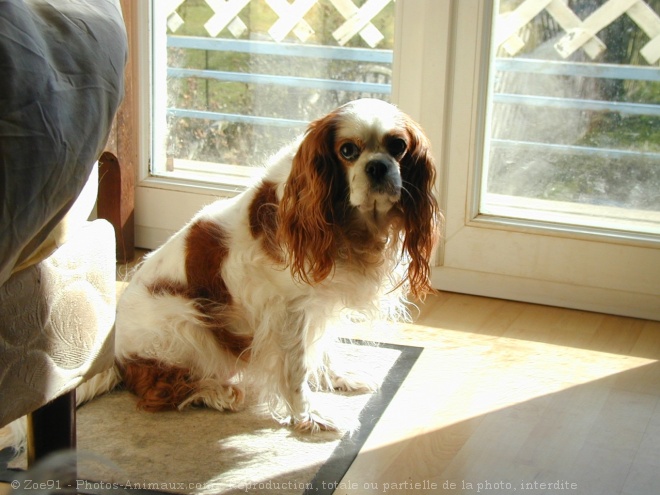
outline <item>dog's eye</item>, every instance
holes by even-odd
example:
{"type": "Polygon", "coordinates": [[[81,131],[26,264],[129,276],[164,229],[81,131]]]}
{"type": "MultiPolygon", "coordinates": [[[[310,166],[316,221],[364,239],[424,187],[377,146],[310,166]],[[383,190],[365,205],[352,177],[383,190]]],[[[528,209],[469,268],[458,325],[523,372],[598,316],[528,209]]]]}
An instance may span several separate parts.
{"type": "Polygon", "coordinates": [[[402,155],[407,149],[407,144],[405,140],[400,138],[394,138],[389,140],[387,144],[388,150],[391,155],[395,157],[402,155]]]}
{"type": "Polygon", "coordinates": [[[339,151],[344,159],[349,160],[355,160],[359,155],[360,151],[357,145],[348,141],[347,143],[342,144],[339,151]]]}

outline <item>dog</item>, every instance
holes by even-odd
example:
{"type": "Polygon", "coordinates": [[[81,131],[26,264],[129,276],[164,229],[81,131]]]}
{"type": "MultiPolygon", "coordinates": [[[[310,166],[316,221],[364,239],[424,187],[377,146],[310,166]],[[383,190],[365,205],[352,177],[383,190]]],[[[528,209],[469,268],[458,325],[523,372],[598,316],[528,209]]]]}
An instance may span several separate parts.
{"type": "Polygon", "coordinates": [[[183,228],[141,263],[118,302],[116,325],[116,367],[111,376],[98,375],[79,395],[81,403],[121,382],[139,398],[138,407],[152,412],[201,405],[221,410],[238,410],[244,399],[246,383],[260,391],[276,418],[301,430],[334,430],[337,425],[310,402],[312,384],[321,389],[359,391],[372,388],[367,384],[333,370],[330,354],[333,321],[345,307],[369,315],[405,312],[408,294],[420,299],[431,291],[430,262],[438,234],[438,207],[433,191],[436,172],[428,141],[419,125],[391,104],[375,99],[360,99],[344,105],[310,124],[303,136],[274,156],[260,181],[235,198],[220,200],[204,208],[183,228]]]}

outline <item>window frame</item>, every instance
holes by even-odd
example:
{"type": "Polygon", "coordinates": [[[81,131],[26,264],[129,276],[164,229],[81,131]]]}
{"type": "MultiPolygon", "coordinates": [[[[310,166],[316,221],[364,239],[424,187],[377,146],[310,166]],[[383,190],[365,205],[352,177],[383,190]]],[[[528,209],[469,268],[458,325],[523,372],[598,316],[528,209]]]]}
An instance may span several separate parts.
{"type": "Polygon", "coordinates": [[[488,34],[492,28],[493,3],[486,0],[452,1],[452,22],[451,55],[446,61],[447,88],[444,135],[431,135],[432,143],[442,142],[439,159],[443,173],[443,182],[440,195],[445,215],[445,230],[440,263],[433,271],[433,286],[442,290],[642,318],[660,319],[660,254],[657,237],[628,235],[588,228],[483,215],[479,211],[485,133],[488,123],[485,100],[487,94],[490,47],[488,34]]]}
{"type": "MultiPolygon", "coordinates": [[[[488,62],[484,55],[489,52],[484,32],[489,30],[493,3],[489,0],[410,0],[396,2],[396,22],[392,90],[392,101],[421,124],[430,140],[438,167],[438,199],[445,216],[443,239],[439,248],[431,280],[436,289],[660,320],[660,253],[655,240],[610,236],[588,229],[479,215],[480,168],[482,163],[484,130],[487,123],[485,108],[488,62]],[[508,265],[497,264],[506,257],[508,265]],[[581,279],[574,272],[582,270],[581,279]]],[[[151,30],[138,29],[136,42],[138,98],[139,132],[138,160],[135,203],[136,245],[149,249],[157,247],[189,220],[200,207],[220,197],[229,197],[240,193],[244,187],[190,182],[149,176],[148,170],[152,116],[149,94],[152,78],[149,59],[151,30]]],[[[142,0],[135,9],[139,26],[150,26],[147,5],[149,1],[142,0]]]]}

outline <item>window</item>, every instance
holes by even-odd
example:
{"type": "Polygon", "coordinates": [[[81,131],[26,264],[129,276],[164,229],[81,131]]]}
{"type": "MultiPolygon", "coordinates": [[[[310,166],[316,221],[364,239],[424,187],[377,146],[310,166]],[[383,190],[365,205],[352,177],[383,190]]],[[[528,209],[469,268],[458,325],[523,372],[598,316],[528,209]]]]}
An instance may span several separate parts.
{"type": "Polygon", "coordinates": [[[154,34],[154,103],[156,123],[153,128],[155,145],[151,173],[157,176],[241,186],[251,183],[268,157],[302,132],[308,122],[351,100],[362,97],[390,99],[395,8],[393,0],[352,1],[348,0],[185,0],[174,2],[153,2],[154,34]]]}
{"type": "Polygon", "coordinates": [[[151,74],[151,80],[141,75],[143,132],[135,214],[137,246],[151,248],[159,246],[207,202],[239,193],[252,180],[265,156],[299,130],[302,124],[342,100],[364,94],[390,99],[422,125],[430,139],[438,167],[438,194],[445,217],[443,240],[433,274],[433,285],[439,289],[660,320],[660,269],[658,187],[658,68],[660,53],[660,0],[397,0],[322,0],[218,0],[172,1],[169,13],[156,9],[149,15],[150,0],[141,0],[138,25],[155,25],[153,42],[146,31],[138,51],[143,74],[151,74]],[[356,27],[385,35],[373,48],[359,33],[343,45],[333,37],[338,24],[321,30],[317,22],[346,24],[350,18],[356,27]],[[205,23],[232,4],[216,37],[202,25],[187,38],[184,27],[193,7],[204,10],[205,23]],[[281,41],[268,38],[285,8],[301,15],[281,41]],[[243,97],[221,104],[206,85],[243,97]],[[167,134],[169,128],[191,134],[194,139],[178,142],[167,134]],[[344,53],[384,58],[336,61],[344,53]],[[151,65],[150,45],[167,63],[151,65]],[[235,65],[207,66],[228,56],[235,65]],[[346,17],[338,9],[351,6],[356,15],[346,17]],[[311,30],[326,37],[299,39],[311,30]],[[376,84],[358,89],[344,84],[376,84]],[[189,52],[204,60],[185,60],[189,52]],[[323,53],[309,56],[316,44],[323,53]],[[555,45],[568,49],[565,59],[555,45]],[[188,46],[199,42],[214,48],[188,46]],[[302,66],[310,71],[296,74],[302,66]],[[265,53],[285,49],[293,52],[265,53]]]}
{"type": "Polygon", "coordinates": [[[657,66],[660,50],[653,48],[653,39],[660,25],[659,2],[600,2],[577,0],[558,2],[502,0],[496,13],[490,57],[486,151],[479,208],[480,214],[575,225],[640,234],[660,234],[660,72],[657,66]]]}
{"type": "MultiPolygon", "coordinates": [[[[657,1],[580,0],[564,1],[527,0],[461,1],[450,3],[451,34],[449,55],[434,80],[446,77],[447,85],[444,119],[432,142],[441,144],[440,162],[444,165],[441,195],[446,217],[446,230],[438,267],[433,272],[434,285],[439,289],[646,318],[660,318],[660,236],[656,206],[622,202],[613,205],[615,182],[606,185],[605,178],[614,171],[622,178],[632,173],[615,167],[633,166],[656,178],[660,162],[653,158],[657,152],[657,139],[640,135],[626,144],[622,135],[632,130],[632,122],[655,122],[658,98],[643,93],[657,90],[657,63],[637,57],[638,66],[608,63],[606,69],[615,68],[614,78],[600,67],[593,62],[581,46],[566,58],[550,54],[569,31],[570,39],[606,37],[601,28],[592,32],[594,23],[624,17],[622,32],[635,41],[626,45],[647,55],[656,53],[660,32],[660,6],[657,1]],[[645,88],[621,93],[615,98],[601,96],[610,78],[614,87],[645,88]],[[644,110],[644,115],[611,111],[612,101],[627,109],[644,110]],[[559,131],[556,123],[544,128],[547,119],[558,113],[564,117],[559,131]],[[561,94],[547,92],[548,81],[565,85],[561,94]],[[563,10],[561,24],[547,9],[563,10]],[[639,20],[646,34],[630,35],[631,29],[640,29],[639,20]],[[623,120],[627,125],[612,127],[609,121],[623,120]],[[585,132],[566,131],[567,126],[579,127],[585,132]],[[564,88],[577,86],[580,91],[569,93],[564,88]],[[559,162],[572,154],[567,167],[559,162]],[[594,189],[582,194],[585,185],[594,189]],[[602,88],[594,93],[586,88],[602,88]]],[[[627,184],[646,186],[645,181],[632,177],[627,184]]],[[[657,132],[657,124],[646,126],[645,133],[657,132]]],[[[433,80],[425,76],[421,84],[429,88],[433,80]]],[[[657,195],[646,194],[650,201],[657,201],[657,195]]],[[[616,46],[615,38],[608,38],[609,46],[616,46]]]]}

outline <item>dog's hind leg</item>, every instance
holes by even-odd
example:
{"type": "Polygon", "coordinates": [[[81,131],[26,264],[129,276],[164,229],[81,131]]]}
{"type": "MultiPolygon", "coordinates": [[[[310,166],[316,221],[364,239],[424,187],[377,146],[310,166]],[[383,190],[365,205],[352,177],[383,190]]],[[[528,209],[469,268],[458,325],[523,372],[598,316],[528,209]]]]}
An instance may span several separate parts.
{"type": "Polygon", "coordinates": [[[230,410],[235,411],[241,406],[244,400],[244,394],[243,390],[235,385],[230,384],[224,385],[213,379],[200,380],[196,382],[194,391],[189,395],[187,399],[178,406],[179,410],[191,405],[202,405],[219,410],[230,410]]]}
{"type": "Polygon", "coordinates": [[[138,407],[147,411],[155,412],[164,410],[181,409],[191,405],[203,405],[220,410],[236,410],[243,400],[244,395],[242,390],[233,385],[225,385],[212,379],[199,379],[194,377],[188,369],[168,364],[155,359],[143,358],[133,358],[119,364],[125,386],[139,398],[138,407]]]}

